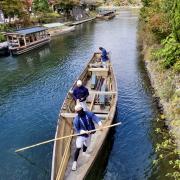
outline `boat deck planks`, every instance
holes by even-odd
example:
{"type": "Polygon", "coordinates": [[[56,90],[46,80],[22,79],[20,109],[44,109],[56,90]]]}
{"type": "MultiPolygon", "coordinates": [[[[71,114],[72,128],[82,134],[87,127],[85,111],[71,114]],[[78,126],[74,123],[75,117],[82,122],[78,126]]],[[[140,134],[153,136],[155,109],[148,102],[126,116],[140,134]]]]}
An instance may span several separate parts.
{"type": "Polygon", "coordinates": [[[72,171],[71,169],[72,167],[73,157],[75,150],[75,140],[74,138],[71,154],[70,161],[69,161],[64,180],[82,180],[86,174],[86,173],[91,165],[93,161],[93,160],[96,156],[101,147],[101,143],[100,142],[104,140],[106,136],[108,130],[104,130],[103,132],[97,132],[93,135],[92,136],[91,143],[89,147],[88,148],[90,152],[90,158],[84,158],[82,155],[82,150],[80,153],[77,165],[77,171],[72,171]],[[97,140],[98,138],[98,142],[97,140]]]}

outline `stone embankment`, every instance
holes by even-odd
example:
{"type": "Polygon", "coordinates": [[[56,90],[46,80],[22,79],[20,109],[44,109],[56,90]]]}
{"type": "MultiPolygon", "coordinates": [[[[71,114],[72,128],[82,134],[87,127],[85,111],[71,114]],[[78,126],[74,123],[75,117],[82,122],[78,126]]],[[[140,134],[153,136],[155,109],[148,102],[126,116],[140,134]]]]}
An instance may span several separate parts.
{"type": "Polygon", "coordinates": [[[163,70],[161,66],[158,61],[154,61],[150,60],[150,52],[147,47],[146,50],[143,50],[145,65],[149,75],[152,86],[154,88],[156,97],[159,97],[159,104],[162,106],[164,115],[163,114],[163,118],[168,126],[170,130],[170,132],[173,136],[177,144],[177,147],[179,151],[180,149],[180,74],[175,73],[171,70],[163,70]]]}

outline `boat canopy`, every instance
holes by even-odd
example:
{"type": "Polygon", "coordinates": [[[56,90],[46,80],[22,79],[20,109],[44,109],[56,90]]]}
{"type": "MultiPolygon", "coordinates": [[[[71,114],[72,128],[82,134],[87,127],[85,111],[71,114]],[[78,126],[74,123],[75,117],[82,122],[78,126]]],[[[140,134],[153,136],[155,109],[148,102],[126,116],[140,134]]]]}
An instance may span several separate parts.
{"type": "Polygon", "coordinates": [[[108,15],[114,13],[114,11],[104,11],[99,13],[101,15],[108,15]]]}
{"type": "Polygon", "coordinates": [[[62,23],[51,23],[47,24],[42,25],[47,28],[54,28],[64,26],[64,24],[62,23]]]}
{"type": "Polygon", "coordinates": [[[12,32],[6,33],[8,35],[17,34],[21,35],[25,35],[34,33],[47,30],[47,28],[45,27],[35,27],[31,28],[23,29],[12,32]]]}

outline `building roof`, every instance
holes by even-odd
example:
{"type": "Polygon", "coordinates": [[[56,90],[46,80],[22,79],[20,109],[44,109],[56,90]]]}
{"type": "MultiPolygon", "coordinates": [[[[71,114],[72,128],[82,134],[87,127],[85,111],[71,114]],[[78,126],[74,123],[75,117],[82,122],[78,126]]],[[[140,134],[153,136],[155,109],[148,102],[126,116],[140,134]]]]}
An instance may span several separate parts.
{"type": "Polygon", "coordinates": [[[46,30],[48,29],[44,27],[35,27],[31,28],[23,29],[8,33],[6,34],[18,34],[25,35],[34,33],[46,30]]]}

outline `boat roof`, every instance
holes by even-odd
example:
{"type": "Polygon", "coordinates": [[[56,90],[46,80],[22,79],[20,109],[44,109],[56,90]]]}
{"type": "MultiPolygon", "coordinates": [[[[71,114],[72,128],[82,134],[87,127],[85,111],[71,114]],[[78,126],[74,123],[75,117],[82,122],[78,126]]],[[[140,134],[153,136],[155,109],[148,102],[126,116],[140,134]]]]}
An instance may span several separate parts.
{"type": "Polygon", "coordinates": [[[49,23],[47,24],[43,24],[44,27],[50,28],[59,27],[65,25],[62,23],[49,23]]]}
{"type": "Polygon", "coordinates": [[[33,28],[29,28],[18,30],[13,32],[5,33],[10,35],[11,34],[16,34],[25,35],[34,33],[46,30],[48,29],[45,27],[31,27],[33,28]]]}
{"type": "Polygon", "coordinates": [[[99,14],[104,15],[114,13],[114,11],[102,11],[104,12],[100,12],[99,14]]]}

